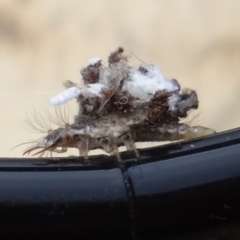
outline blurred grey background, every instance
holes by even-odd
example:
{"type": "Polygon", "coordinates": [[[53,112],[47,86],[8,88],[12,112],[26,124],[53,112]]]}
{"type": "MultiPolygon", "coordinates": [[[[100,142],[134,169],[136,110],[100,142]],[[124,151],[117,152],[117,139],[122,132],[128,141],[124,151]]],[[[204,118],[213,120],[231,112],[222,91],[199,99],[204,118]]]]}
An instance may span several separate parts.
{"type": "MultiPolygon", "coordinates": [[[[30,117],[33,109],[44,115],[44,109],[51,109],[47,102],[50,97],[63,90],[62,81],[69,80],[76,82],[80,81],[80,69],[85,66],[89,58],[97,56],[101,57],[106,63],[108,54],[119,46],[123,46],[128,52],[132,52],[139,58],[148,63],[158,64],[167,77],[177,79],[183,87],[193,88],[198,92],[200,102],[199,117],[192,123],[213,128],[218,131],[222,131],[240,126],[240,4],[239,0],[187,0],[181,1],[175,0],[54,0],[0,0],[0,73],[1,89],[0,93],[1,107],[1,136],[0,140],[1,150],[1,156],[21,156],[23,149],[27,147],[22,146],[10,151],[13,146],[41,136],[25,129],[26,112],[30,117]]],[[[72,117],[76,110],[75,101],[69,105],[72,117]]]]}

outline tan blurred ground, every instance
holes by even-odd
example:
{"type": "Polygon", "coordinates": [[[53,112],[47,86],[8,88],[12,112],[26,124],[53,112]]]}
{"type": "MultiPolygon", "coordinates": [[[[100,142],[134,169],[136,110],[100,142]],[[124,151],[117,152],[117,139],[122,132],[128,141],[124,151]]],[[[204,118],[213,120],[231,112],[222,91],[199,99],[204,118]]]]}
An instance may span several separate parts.
{"type": "MultiPolygon", "coordinates": [[[[34,107],[38,112],[43,112],[44,108],[50,108],[47,104],[47,99],[63,89],[62,82],[68,79],[76,82],[80,81],[80,68],[84,66],[89,58],[99,56],[106,60],[108,53],[120,45],[132,52],[146,62],[159,64],[166,76],[178,79],[182,86],[193,88],[198,92],[200,100],[200,116],[197,123],[221,131],[240,126],[240,9],[240,0],[234,0],[183,0],[89,0],[85,1],[75,0],[1,0],[0,5],[0,74],[1,88],[0,92],[1,110],[1,136],[0,140],[1,148],[0,156],[20,156],[24,147],[20,147],[9,152],[10,148],[18,144],[41,136],[31,133],[24,128],[25,124],[26,112],[31,113],[34,107]]],[[[75,104],[71,104],[71,111],[73,117],[75,104]]]]}

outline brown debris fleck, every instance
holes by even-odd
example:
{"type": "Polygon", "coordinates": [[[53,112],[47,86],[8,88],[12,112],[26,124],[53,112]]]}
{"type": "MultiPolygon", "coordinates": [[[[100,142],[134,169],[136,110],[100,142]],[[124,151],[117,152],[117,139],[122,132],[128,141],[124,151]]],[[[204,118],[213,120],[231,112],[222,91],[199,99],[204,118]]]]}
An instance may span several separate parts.
{"type": "Polygon", "coordinates": [[[120,91],[115,93],[113,97],[111,103],[112,101],[114,111],[116,111],[120,113],[128,113],[133,111],[134,109],[132,103],[132,101],[135,99],[127,92],[129,91],[120,91]]]}
{"type": "Polygon", "coordinates": [[[99,81],[99,77],[101,65],[101,61],[97,62],[97,63],[93,65],[89,65],[85,68],[82,69],[80,73],[81,73],[84,83],[84,84],[88,84],[97,83],[99,81]]]}
{"type": "Polygon", "coordinates": [[[63,82],[63,86],[66,88],[75,87],[77,86],[77,84],[72,82],[73,81],[67,80],[63,82]]]}
{"type": "Polygon", "coordinates": [[[148,72],[148,70],[142,66],[139,66],[139,71],[144,75],[146,75],[148,72]]]}
{"type": "Polygon", "coordinates": [[[171,94],[170,92],[162,91],[157,91],[151,100],[148,105],[148,120],[143,124],[148,125],[152,125],[159,126],[170,123],[176,123],[180,120],[179,119],[178,113],[175,113],[169,110],[168,102],[168,98],[171,94]]]}
{"type": "Polygon", "coordinates": [[[109,107],[109,103],[111,99],[114,94],[114,91],[111,89],[103,89],[102,93],[102,97],[100,101],[100,105],[98,110],[98,114],[101,116],[109,114],[108,113],[111,109],[109,107]]]}
{"type": "Polygon", "coordinates": [[[129,91],[121,91],[115,92],[112,90],[106,90],[103,92],[103,96],[104,96],[101,101],[100,107],[98,112],[100,116],[107,115],[108,113],[112,113],[123,114],[129,113],[134,111],[133,102],[136,99],[127,92],[129,91]]]}
{"type": "Polygon", "coordinates": [[[109,65],[112,64],[120,62],[121,58],[122,59],[126,60],[126,56],[123,56],[124,49],[122,47],[118,47],[116,51],[112,52],[108,58],[109,65]]]}

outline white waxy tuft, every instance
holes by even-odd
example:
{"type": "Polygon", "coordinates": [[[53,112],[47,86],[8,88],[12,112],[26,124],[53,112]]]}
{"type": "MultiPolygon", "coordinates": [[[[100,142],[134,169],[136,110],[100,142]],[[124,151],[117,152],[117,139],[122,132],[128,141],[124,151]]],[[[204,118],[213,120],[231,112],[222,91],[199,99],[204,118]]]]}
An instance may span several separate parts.
{"type": "Polygon", "coordinates": [[[103,68],[100,73],[100,76],[99,83],[101,83],[109,87],[110,88],[115,90],[118,91],[122,81],[127,78],[129,69],[129,66],[128,66],[126,61],[122,60],[120,60],[120,62],[113,64],[109,65],[111,66],[107,68],[103,68]]]}
{"type": "Polygon", "coordinates": [[[87,97],[93,97],[98,96],[96,97],[101,97],[101,93],[103,89],[107,89],[108,88],[104,85],[99,83],[94,83],[96,84],[89,84],[85,85],[85,87],[83,91],[83,95],[87,97]]]}
{"type": "Polygon", "coordinates": [[[80,88],[76,87],[71,87],[64,90],[64,91],[58,94],[50,99],[49,102],[50,105],[55,106],[63,104],[79,96],[79,94],[83,91],[80,88]]]}
{"type": "Polygon", "coordinates": [[[84,97],[101,97],[102,94],[101,93],[103,89],[106,89],[106,86],[102,84],[96,83],[94,84],[88,84],[81,88],[77,87],[72,87],[68,88],[50,99],[49,102],[50,105],[55,106],[63,104],[73,99],[78,97],[81,93],[84,97]]]}
{"type": "Polygon", "coordinates": [[[94,65],[102,60],[98,57],[94,57],[94,58],[89,59],[88,62],[89,65],[94,65]]]}
{"type": "Polygon", "coordinates": [[[128,80],[124,82],[123,90],[128,90],[131,95],[140,99],[145,99],[143,100],[149,101],[157,91],[162,90],[169,92],[177,91],[178,90],[178,86],[171,81],[165,78],[158,67],[158,66],[154,65],[150,65],[146,68],[147,72],[146,73],[142,73],[139,69],[138,67],[132,67],[129,72],[129,78],[128,80]]]}

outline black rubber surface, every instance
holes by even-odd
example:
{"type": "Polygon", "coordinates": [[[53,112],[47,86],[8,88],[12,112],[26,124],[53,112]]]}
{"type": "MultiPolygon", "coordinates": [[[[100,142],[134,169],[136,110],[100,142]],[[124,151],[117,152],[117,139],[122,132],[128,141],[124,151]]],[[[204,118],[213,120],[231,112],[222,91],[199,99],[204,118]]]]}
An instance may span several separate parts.
{"type": "Polygon", "coordinates": [[[43,159],[0,158],[0,237],[12,237],[17,239],[21,237],[42,238],[75,239],[240,239],[240,191],[240,128],[204,138],[147,149],[140,150],[141,159],[137,163],[131,153],[122,153],[123,162],[118,165],[112,157],[101,156],[91,157],[93,163],[84,164],[82,159],[77,158],[43,159]]]}

